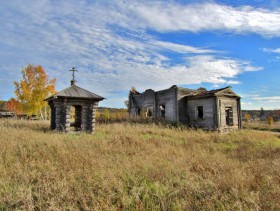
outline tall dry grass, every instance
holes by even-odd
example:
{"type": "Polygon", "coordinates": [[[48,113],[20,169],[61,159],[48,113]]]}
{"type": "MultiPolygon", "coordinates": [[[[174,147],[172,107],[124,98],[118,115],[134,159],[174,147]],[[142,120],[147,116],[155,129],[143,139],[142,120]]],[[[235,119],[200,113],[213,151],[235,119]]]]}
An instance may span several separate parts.
{"type": "Polygon", "coordinates": [[[179,128],[168,128],[153,124],[119,123],[98,125],[96,134],[65,134],[55,133],[48,130],[48,123],[24,121],[0,121],[0,210],[132,210],[280,210],[280,139],[275,135],[268,133],[258,133],[251,131],[240,131],[227,134],[189,130],[183,130],[179,128]]]}

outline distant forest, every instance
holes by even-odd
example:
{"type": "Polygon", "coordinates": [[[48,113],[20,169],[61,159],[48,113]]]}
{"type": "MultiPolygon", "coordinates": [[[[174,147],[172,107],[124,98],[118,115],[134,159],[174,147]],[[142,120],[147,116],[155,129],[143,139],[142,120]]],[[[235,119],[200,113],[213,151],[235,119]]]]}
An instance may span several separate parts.
{"type": "Polygon", "coordinates": [[[246,116],[244,115],[246,114],[248,114],[252,117],[259,117],[266,116],[272,112],[274,111],[272,110],[263,110],[263,114],[260,113],[262,113],[261,110],[242,110],[242,117],[246,116]]]}

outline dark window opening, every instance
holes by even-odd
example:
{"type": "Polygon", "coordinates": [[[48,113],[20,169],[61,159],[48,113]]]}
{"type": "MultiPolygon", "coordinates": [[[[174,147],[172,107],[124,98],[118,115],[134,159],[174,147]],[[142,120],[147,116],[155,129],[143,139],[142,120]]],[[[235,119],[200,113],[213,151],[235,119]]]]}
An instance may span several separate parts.
{"type": "Polygon", "coordinates": [[[226,123],[227,126],[233,126],[233,112],[232,107],[226,107],[225,109],[226,123]]]}
{"type": "Polygon", "coordinates": [[[166,109],[165,111],[165,105],[164,104],[159,106],[160,110],[160,116],[163,118],[165,118],[165,113],[166,109]]]}
{"type": "Polygon", "coordinates": [[[146,117],[150,117],[149,118],[153,117],[153,107],[149,107],[147,108],[146,117]]]}
{"type": "Polygon", "coordinates": [[[140,108],[136,108],[136,116],[140,117],[141,113],[141,109],[140,108]]]}
{"type": "Polygon", "coordinates": [[[197,106],[197,116],[198,118],[203,119],[203,106],[197,106]]]}

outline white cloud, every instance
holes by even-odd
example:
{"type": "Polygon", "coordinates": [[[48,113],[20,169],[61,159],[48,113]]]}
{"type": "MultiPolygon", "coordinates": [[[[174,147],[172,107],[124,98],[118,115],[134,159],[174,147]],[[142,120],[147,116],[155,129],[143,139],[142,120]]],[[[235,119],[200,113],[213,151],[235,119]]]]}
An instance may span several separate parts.
{"type": "Polygon", "coordinates": [[[241,102],[241,105],[244,106],[251,106],[253,104],[250,102],[241,102]]]}
{"type": "Polygon", "coordinates": [[[280,106],[280,96],[266,96],[258,94],[241,94],[242,99],[241,103],[242,105],[242,109],[255,110],[257,110],[261,108],[262,106],[265,110],[269,110],[280,109],[279,104],[280,106]]]}
{"type": "Polygon", "coordinates": [[[257,97],[253,97],[250,99],[258,101],[263,101],[273,103],[280,103],[280,96],[268,96],[262,97],[264,96],[261,96],[257,97]]]}
{"type": "Polygon", "coordinates": [[[180,53],[190,53],[201,54],[210,53],[214,53],[217,51],[204,49],[197,48],[190,46],[176,44],[174,43],[158,41],[156,41],[152,43],[158,48],[166,49],[167,50],[174,51],[180,53]]]}
{"type": "Polygon", "coordinates": [[[230,80],[226,82],[228,83],[226,84],[232,85],[236,84],[240,84],[241,82],[240,81],[230,80]]]}
{"type": "Polygon", "coordinates": [[[151,29],[157,31],[177,31],[183,30],[195,32],[209,30],[224,30],[240,33],[253,32],[269,36],[278,36],[280,25],[274,25],[278,20],[278,12],[243,7],[237,8],[211,3],[201,5],[195,4],[183,5],[173,2],[149,1],[145,2],[103,1],[92,2],[82,1],[27,1],[23,4],[19,3],[2,3],[7,9],[2,11],[3,21],[0,26],[0,40],[1,52],[0,62],[8,64],[2,66],[1,74],[6,71],[20,74],[20,68],[30,63],[41,64],[51,76],[57,78],[58,90],[66,87],[69,83],[71,76],[67,70],[75,65],[79,71],[77,75],[78,84],[90,90],[106,97],[110,96],[113,91],[129,90],[132,85],[142,90],[147,88],[160,89],[168,87],[174,84],[198,84],[204,82],[215,84],[239,84],[236,76],[247,71],[257,71],[263,68],[254,66],[249,62],[223,56],[221,52],[202,46],[192,46],[160,40],[155,36],[149,34],[145,29],[151,29]],[[11,48],[15,53],[11,55],[10,50],[11,48]],[[170,52],[176,56],[169,55],[170,52]]]}
{"type": "Polygon", "coordinates": [[[249,98],[258,97],[261,95],[257,94],[247,94],[239,93],[239,95],[243,98],[249,98]]]}
{"type": "Polygon", "coordinates": [[[175,3],[174,1],[150,1],[143,3],[136,3],[129,8],[136,13],[138,19],[142,20],[137,27],[141,27],[155,29],[159,31],[190,31],[194,32],[214,30],[223,31],[227,31],[237,33],[256,33],[265,36],[271,37],[276,37],[280,35],[280,9],[271,10],[251,7],[247,6],[237,7],[222,5],[216,3],[184,4],[175,3]]]}
{"type": "Polygon", "coordinates": [[[257,66],[251,66],[248,62],[245,69],[245,71],[251,71],[251,72],[263,70],[263,67],[257,66]]]}
{"type": "MultiPolygon", "coordinates": [[[[234,80],[230,80],[230,78],[234,78],[235,76],[244,72],[247,66],[247,62],[243,63],[239,61],[227,58],[219,58],[209,55],[205,55],[203,56],[197,56],[187,57],[184,64],[179,64],[171,66],[167,65],[165,61],[161,61],[160,59],[153,61],[149,64],[136,62],[137,61],[123,62],[116,62],[106,70],[106,75],[98,73],[93,73],[92,77],[109,90],[114,90],[118,89],[127,90],[132,86],[136,86],[138,89],[143,90],[148,88],[159,89],[165,88],[175,84],[198,84],[204,82],[218,84],[238,84],[239,82],[234,80]],[[112,72],[114,69],[118,69],[117,73],[112,72]]],[[[89,79],[86,75],[84,80],[89,79]]]]}
{"type": "Polygon", "coordinates": [[[267,48],[266,48],[261,49],[265,52],[272,53],[280,53],[280,48],[273,49],[267,48]]]}

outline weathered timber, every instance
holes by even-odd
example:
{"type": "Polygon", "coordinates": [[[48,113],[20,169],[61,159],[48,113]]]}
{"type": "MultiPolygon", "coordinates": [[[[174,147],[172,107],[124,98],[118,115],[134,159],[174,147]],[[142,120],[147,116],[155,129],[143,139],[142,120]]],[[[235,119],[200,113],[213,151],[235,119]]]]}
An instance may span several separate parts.
{"type": "Polygon", "coordinates": [[[241,119],[240,96],[233,92],[230,87],[208,91],[204,88],[200,88],[196,90],[189,89],[173,86],[168,89],[156,91],[149,89],[142,93],[134,92],[130,92],[129,97],[129,113],[130,117],[135,118],[139,116],[156,119],[163,119],[174,122],[180,122],[188,125],[194,127],[204,128],[210,130],[224,131],[241,128],[241,119]]]}
{"type": "Polygon", "coordinates": [[[52,130],[63,131],[67,133],[71,131],[71,127],[75,131],[85,131],[91,133],[95,131],[95,113],[99,101],[106,99],[96,94],[86,90],[80,87],[76,86],[76,81],[74,75],[75,70],[76,69],[72,68],[73,74],[73,78],[71,81],[71,86],[45,99],[50,106],[51,110],[51,125],[50,127],[52,130]],[[75,108],[74,117],[74,122],[71,122],[71,107],[75,108]]]}

